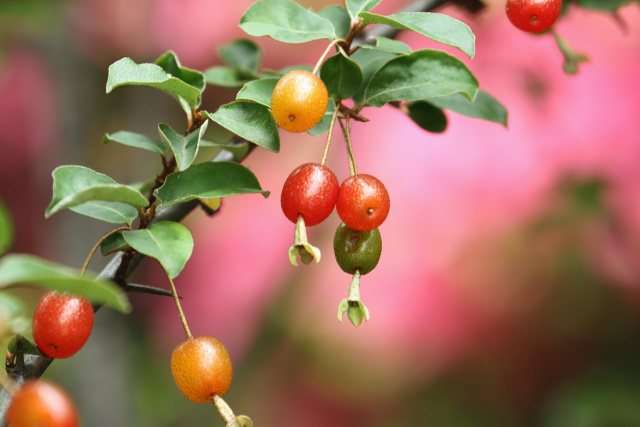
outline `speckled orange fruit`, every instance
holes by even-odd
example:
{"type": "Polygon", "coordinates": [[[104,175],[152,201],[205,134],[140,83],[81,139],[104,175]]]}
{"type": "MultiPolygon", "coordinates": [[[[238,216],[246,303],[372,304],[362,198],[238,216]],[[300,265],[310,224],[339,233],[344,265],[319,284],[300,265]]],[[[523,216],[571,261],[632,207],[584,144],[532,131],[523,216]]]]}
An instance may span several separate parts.
{"type": "Polygon", "coordinates": [[[13,427],[32,427],[36,426],[51,427],[76,427],[80,424],[76,407],[71,398],[65,391],[56,384],[46,380],[30,380],[24,383],[14,395],[6,414],[6,421],[13,427]]]}
{"type": "Polygon", "coordinates": [[[214,395],[222,396],[229,390],[232,380],[232,366],[230,357],[224,345],[218,339],[208,336],[203,336],[187,340],[176,347],[171,355],[171,368],[173,377],[182,394],[190,400],[197,403],[211,403],[214,395]]]}
{"type": "Polygon", "coordinates": [[[317,75],[305,70],[294,70],[284,75],[277,83],[272,94],[271,103],[272,114],[277,124],[285,130],[296,133],[304,132],[315,126],[322,118],[326,111],[328,104],[328,91],[323,81],[317,75]]]}

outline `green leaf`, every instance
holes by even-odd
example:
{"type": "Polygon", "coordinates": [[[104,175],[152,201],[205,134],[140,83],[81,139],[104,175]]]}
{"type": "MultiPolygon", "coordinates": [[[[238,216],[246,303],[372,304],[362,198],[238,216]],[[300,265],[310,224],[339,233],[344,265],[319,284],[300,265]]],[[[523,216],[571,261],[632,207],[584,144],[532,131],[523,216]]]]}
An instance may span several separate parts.
{"type": "Polygon", "coordinates": [[[110,223],[117,224],[126,224],[131,225],[138,215],[138,210],[132,206],[119,202],[97,201],[92,201],[69,208],[74,212],[90,217],[110,223]]]}
{"type": "Polygon", "coordinates": [[[182,97],[191,107],[196,108],[200,101],[201,90],[196,87],[189,84],[178,78],[166,73],[162,67],[156,64],[137,64],[129,58],[123,58],[110,65],[106,88],[107,93],[120,86],[127,85],[140,85],[154,87],[163,91],[177,100],[182,97]]]}
{"type": "Polygon", "coordinates": [[[329,21],[334,26],[334,34],[339,38],[344,39],[347,37],[350,30],[351,23],[351,19],[346,9],[338,5],[329,5],[319,11],[318,14],[329,21]]]}
{"type": "Polygon", "coordinates": [[[161,155],[165,155],[165,148],[163,144],[158,141],[141,134],[125,131],[119,131],[113,134],[106,134],[103,138],[103,143],[116,142],[128,146],[142,149],[156,153],[161,155]]]}
{"type": "Polygon", "coordinates": [[[259,0],[251,5],[242,17],[239,26],[249,34],[256,37],[269,36],[278,41],[289,43],[304,43],[312,40],[323,39],[328,39],[332,40],[336,38],[335,30],[331,22],[313,11],[305,8],[290,0],[259,0]]]}
{"type": "Polygon", "coordinates": [[[323,64],[321,68],[320,75],[326,86],[329,93],[329,97],[338,100],[348,99],[358,90],[362,82],[362,72],[359,65],[350,59],[339,53],[327,59],[323,64]]]}
{"type": "Polygon", "coordinates": [[[470,28],[462,22],[443,14],[426,12],[410,12],[402,13],[386,16],[363,12],[359,16],[364,19],[365,24],[385,24],[397,29],[409,30],[414,31],[433,40],[459,49],[473,59],[475,51],[475,37],[470,28]]]}
{"type": "Polygon", "coordinates": [[[407,114],[418,126],[427,131],[435,133],[441,133],[445,131],[447,126],[448,121],[446,116],[440,108],[438,108],[426,101],[418,101],[407,104],[407,114]]]}
{"type": "Polygon", "coordinates": [[[125,241],[121,231],[110,235],[102,242],[100,247],[102,255],[107,255],[118,251],[122,251],[130,248],[129,244],[125,241]]]}
{"type": "Polygon", "coordinates": [[[192,164],[197,154],[200,140],[204,134],[207,128],[208,123],[206,120],[197,130],[192,132],[186,136],[179,134],[167,125],[162,123],[158,127],[159,134],[164,143],[170,148],[174,155],[179,170],[185,170],[192,164]]]}
{"type": "Polygon", "coordinates": [[[199,198],[207,198],[222,197],[240,194],[261,193],[266,198],[270,192],[263,191],[255,175],[248,168],[233,162],[209,162],[194,165],[184,171],[170,174],[163,185],[154,192],[160,203],[156,209],[160,210],[176,204],[199,198]]]}
{"type": "Polygon", "coordinates": [[[389,101],[415,101],[460,92],[470,99],[474,99],[478,90],[478,83],[476,78],[460,60],[441,51],[433,50],[421,50],[408,55],[398,57],[389,61],[373,75],[366,88],[364,99],[365,104],[380,107],[389,101]]]}
{"type": "Polygon", "coordinates": [[[473,102],[469,101],[466,97],[458,93],[441,97],[431,98],[427,101],[440,108],[450,110],[465,116],[489,121],[502,124],[507,128],[507,111],[505,107],[491,95],[486,92],[479,90],[476,97],[473,102]]]}
{"type": "Polygon", "coordinates": [[[358,91],[352,97],[356,105],[360,104],[364,97],[364,92],[368,83],[377,70],[392,59],[397,58],[396,54],[384,51],[378,50],[365,49],[361,48],[356,51],[350,58],[358,64],[359,64],[362,70],[363,78],[363,83],[358,91]]]}
{"type": "Polygon", "coordinates": [[[180,62],[173,52],[169,51],[157,59],[155,63],[161,67],[168,75],[177,78],[190,85],[196,88],[201,92],[206,88],[204,75],[201,72],[181,66],[180,62]]]}
{"type": "Polygon", "coordinates": [[[317,124],[308,131],[307,131],[310,135],[315,136],[319,136],[327,133],[330,127],[330,123],[335,109],[335,104],[334,100],[330,98],[327,109],[323,117],[318,124],[317,124]]]}
{"type": "Polygon", "coordinates": [[[84,276],[80,276],[79,271],[31,255],[19,254],[10,254],[0,260],[0,289],[9,286],[25,284],[41,286],[45,288],[84,296],[94,303],[107,305],[122,312],[129,312],[131,308],[126,295],[120,288],[113,283],[99,278],[91,272],[86,272],[84,276]]]}
{"type": "Polygon", "coordinates": [[[239,39],[221,47],[219,51],[221,57],[224,62],[241,76],[247,76],[250,78],[257,78],[259,74],[260,63],[262,58],[262,52],[257,44],[251,41],[244,39],[239,39]]]}
{"type": "Polygon", "coordinates": [[[245,142],[235,143],[219,143],[203,139],[200,142],[200,148],[219,148],[231,152],[234,156],[235,160],[239,162],[245,158],[248,153],[249,149],[249,145],[245,142]]]}
{"type": "Polygon", "coordinates": [[[638,0],[576,0],[577,4],[581,7],[589,9],[598,10],[609,11],[613,12],[618,10],[622,6],[638,0]]]}
{"type": "Polygon", "coordinates": [[[138,191],[131,187],[116,183],[112,178],[82,166],[67,165],[56,168],[53,172],[53,197],[45,212],[46,218],[62,210],[93,201],[121,202],[136,208],[141,208],[148,205],[147,199],[138,191]]]}
{"type": "Polygon", "coordinates": [[[141,253],[158,260],[166,272],[172,279],[179,275],[192,253],[194,244],[191,234],[186,227],[176,222],[168,221],[160,221],[144,229],[135,230],[122,232],[123,239],[133,248],[141,253]]]}
{"type": "Polygon", "coordinates": [[[363,49],[374,49],[392,53],[400,55],[412,53],[412,49],[406,44],[400,41],[381,36],[375,36],[371,38],[376,40],[376,46],[366,45],[361,45],[360,48],[363,49]]]}
{"type": "Polygon", "coordinates": [[[223,105],[213,114],[203,111],[202,114],[206,117],[239,136],[264,148],[270,151],[278,152],[280,147],[280,140],[277,126],[269,109],[263,105],[251,102],[240,101],[236,101],[231,103],[223,105]]]}
{"type": "Polygon", "coordinates": [[[245,84],[254,78],[247,78],[247,76],[243,76],[238,72],[229,67],[223,66],[215,66],[207,69],[204,73],[207,84],[229,89],[239,89],[245,84]]]}
{"type": "Polygon", "coordinates": [[[14,233],[13,222],[10,213],[7,208],[5,204],[0,200],[0,256],[6,252],[10,249],[13,243],[14,237],[14,233]]]}
{"type": "Polygon", "coordinates": [[[381,0],[345,0],[346,7],[351,18],[353,20],[357,19],[360,13],[369,11],[379,4],[381,0]]]}
{"type": "Polygon", "coordinates": [[[273,90],[280,78],[265,78],[246,83],[238,93],[236,97],[239,100],[244,100],[253,101],[266,107],[270,108],[271,98],[273,90]]]}

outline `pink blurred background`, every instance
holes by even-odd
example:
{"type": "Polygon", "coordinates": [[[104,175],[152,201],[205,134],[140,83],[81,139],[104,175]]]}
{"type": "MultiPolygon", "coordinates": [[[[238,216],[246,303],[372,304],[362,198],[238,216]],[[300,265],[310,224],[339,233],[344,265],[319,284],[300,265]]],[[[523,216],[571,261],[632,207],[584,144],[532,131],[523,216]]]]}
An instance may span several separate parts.
{"type": "MultiPolygon", "coordinates": [[[[393,200],[390,215],[380,229],[385,247],[378,268],[362,278],[361,295],[372,317],[358,329],[335,318],[339,301],[346,297],[350,279],[334,262],[331,245],[338,215],[309,230],[311,243],[323,250],[322,263],[294,268],[286,258],[295,227],[280,212],[279,195],[284,180],[298,164],[321,159],[325,138],[283,133],[280,154],[256,149],[245,162],[272,196],[236,196],[224,200],[221,213],[212,218],[196,212],[185,220],[194,235],[195,251],[183,274],[176,281],[193,334],[216,336],[227,345],[235,364],[235,381],[227,398],[234,409],[264,426],[569,426],[640,426],[640,370],[636,364],[640,353],[640,119],[640,7],[633,5],[622,8],[618,18],[573,7],[557,26],[558,32],[592,59],[573,77],[562,73],[562,57],[550,34],[533,36],[514,29],[505,17],[503,1],[494,0],[477,16],[451,6],[438,10],[469,24],[477,38],[475,58],[444,48],[466,62],[484,88],[509,110],[509,128],[448,113],[449,127],[442,135],[425,133],[395,108],[365,109],[370,122],[355,124],[351,135],[360,172],[375,175],[385,183],[393,200]]],[[[20,24],[5,30],[0,71],[0,197],[8,204],[17,226],[15,251],[35,253],[76,266],[106,228],[67,212],[45,221],[42,214],[50,198],[50,171],[59,164],[81,163],[123,181],[137,181],[153,173],[160,164],[147,154],[99,143],[104,133],[125,129],[154,135],[157,121],[181,123],[180,111],[170,98],[143,88],[123,88],[105,96],[106,66],[123,56],[150,62],[169,48],[175,51],[184,65],[200,69],[219,64],[218,46],[245,35],[236,25],[251,1],[223,2],[200,0],[75,0],[50,4],[54,20],[32,13],[19,14],[20,24]]],[[[171,299],[135,295],[133,315],[124,317],[102,310],[88,347],[73,360],[56,362],[50,371],[79,400],[85,425],[214,425],[215,411],[192,404],[178,394],[168,372],[169,351],[185,337],[171,299]]],[[[254,39],[264,50],[264,68],[315,63],[327,43],[288,45],[265,39],[254,39]]],[[[343,180],[349,175],[342,136],[336,133],[327,165],[343,180]]],[[[234,92],[209,87],[202,106],[210,112],[234,98],[234,92]]],[[[146,263],[138,282],[167,287],[153,263],[146,263]]],[[[399,38],[414,49],[443,47],[416,35],[401,34],[399,38]]],[[[374,12],[392,14],[408,2],[385,0],[374,12]]],[[[317,10],[333,2],[307,1],[300,3],[317,10]]]]}

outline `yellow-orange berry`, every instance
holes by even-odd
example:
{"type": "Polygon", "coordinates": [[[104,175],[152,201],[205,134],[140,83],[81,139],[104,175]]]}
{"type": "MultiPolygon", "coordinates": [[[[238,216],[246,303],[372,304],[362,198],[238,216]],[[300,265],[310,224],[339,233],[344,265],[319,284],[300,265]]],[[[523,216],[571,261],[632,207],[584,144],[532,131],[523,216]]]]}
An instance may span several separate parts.
{"type": "Polygon", "coordinates": [[[325,84],[317,75],[305,70],[294,70],[284,75],[277,83],[272,94],[271,103],[272,114],[277,124],[285,130],[296,133],[304,132],[315,126],[322,118],[326,111],[328,104],[328,92],[325,84]]]}
{"type": "Polygon", "coordinates": [[[218,339],[208,336],[203,336],[190,339],[178,345],[174,350],[171,357],[171,369],[174,380],[184,396],[195,403],[211,403],[214,395],[222,396],[229,390],[232,380],[232,366],[230,357],[224,345],[218,339]]]}

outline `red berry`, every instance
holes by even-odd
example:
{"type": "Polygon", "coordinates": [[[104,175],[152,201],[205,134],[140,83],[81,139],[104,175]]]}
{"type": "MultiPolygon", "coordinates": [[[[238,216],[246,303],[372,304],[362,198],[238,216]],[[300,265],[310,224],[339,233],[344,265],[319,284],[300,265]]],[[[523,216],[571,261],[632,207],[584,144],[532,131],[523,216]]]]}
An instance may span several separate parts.
{"type": "Polygon", "coordinates": [[[84,297],[56,291],[49,291],[42,298],[36,307],[33,319],[33,338],[39,350],[43,353],[53,358],[63,358],[70,357],[82,348],[89,337],[94,323],[94,311],[90,302],[84,297]]]}
{"type": "Polygon", "coordinates": [[[303,217],[306,226],[312,226],[318,224],[326,219],[334,209],[339,189],[339,181],[333,172],[328,168],[322,165],[314,163],[307,163],[296,168],[286,180],[282,190],[281,201],[281,207],[286,217],[296,224],[299,214],[303,217]]]}
{"type": "Polygon", "coordinates": [[[523,31],[533,33],[540,33],[550,28],[557,21],[562,9],[562,0],[508,0],[506,6],[506,13],[508,18],[514,26],[523,31]]]}
{"type": "Polygon", "coordinates": [[[370,175],[364,174],[357,174],[348,178],[342,183],[340,187],[336,204],[336,209],[340,218],[345,224],[353,229],[363,231],[371,230],[379,227],[385,220],[389,212],[390,206],[390,199],[387,190],[380,180],[370,175]]]}
{"type": "Polygon", "coordinates": [[[51,427],[75,427],[79,425],[77,410],[72,400],[66,392],[54,383],[42,379],[28,381],[21,386],[14,395],[6,414],[6,420],[11,427],[32,427],[36,426],[51,427]]]}

